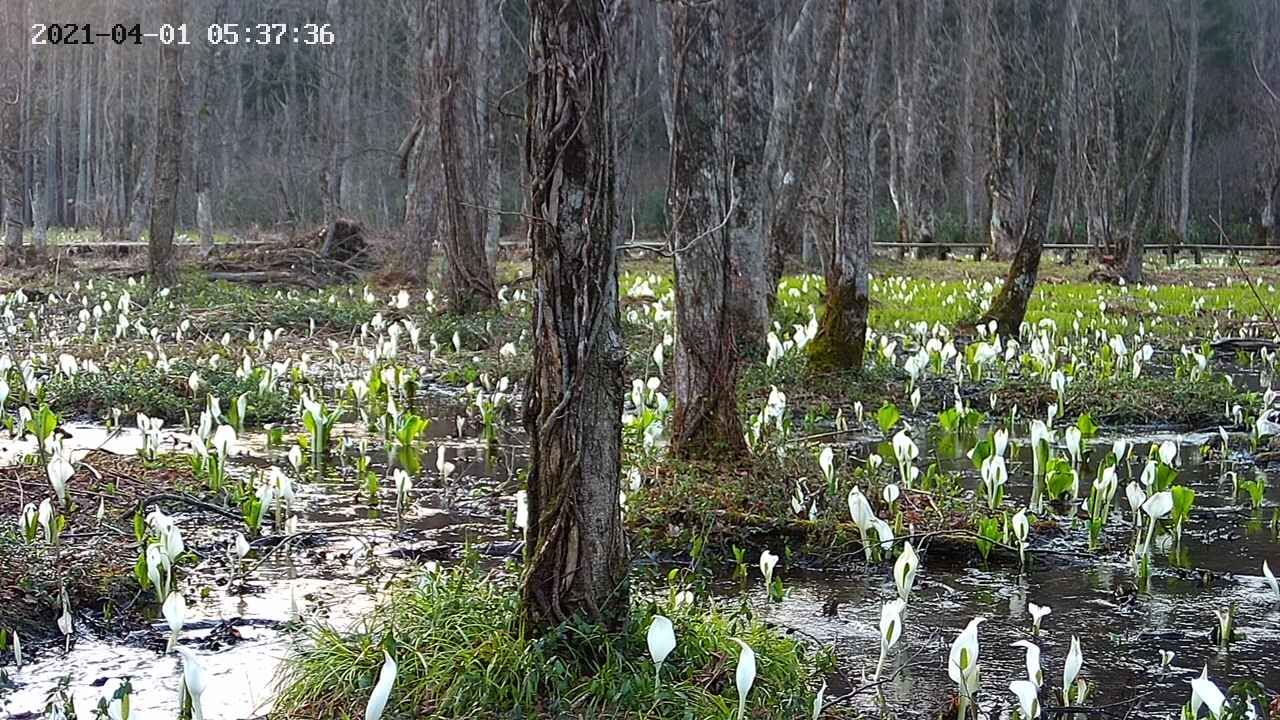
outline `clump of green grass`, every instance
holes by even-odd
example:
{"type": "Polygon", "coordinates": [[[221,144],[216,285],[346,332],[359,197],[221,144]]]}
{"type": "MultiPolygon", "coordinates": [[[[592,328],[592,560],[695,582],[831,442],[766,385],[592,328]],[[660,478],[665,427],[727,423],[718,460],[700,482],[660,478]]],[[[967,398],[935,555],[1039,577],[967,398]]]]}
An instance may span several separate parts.
{"type": "Polygon", "coordinates": [[[255,425],[286,420],[291,417],[291,409],[284,393],[257,394],[257,382],[250,378],[238,378],[233,369],[200,367],[199,371],[202,381],[207,384],[195,398],[186,384],[195,366],[187,361],[178,361],[167,372],[151,365],[132,364],[126,367],[113,367],[98,373],[80,373],[70,378],[59,375],[49,381],[46,390],[52,408],[61,414],[103,417],[114,408],[121,410],[123,418],[128,418],[139,412],[174,423],[197,417],[205,405],[205,392],[210,393],[222,399],[224,408],[236,397],[245,392],[249,393],[246,425],[255,425]]]}
{"type": "Polygon", "coordinates": [[[830,654],[813,652],[743,612],[729,612],[699,604],[661,610],[674,621],[678,646],[663,664],[661,684],[655,686],[654,667],[647,652],[646,631],[657,608],[653,603],[636,603],[626,628],[616,634],[586,623],[567,623],[544,637],[532,638],[521,631],[517,588],[511,579],[485,576],[469,564],[448,571],[426,572],[392,592],[391,597],[365,620],[364,628],[348,634],[323,626],[310,627],[310,639],[284,663],[275,711],[278,717],[337,718],[360,716],[383,663],[383,649],[390,651],[398,663],[398,676],[390,698],[389,717],[468,717],[731,718],[738,709],[734,675],[739,648],[732,638],[741,638],[756,651],[758,674],[747,704],[753,718],[796,718],[810,715],[819,674],[832,669],[830,654]]]}

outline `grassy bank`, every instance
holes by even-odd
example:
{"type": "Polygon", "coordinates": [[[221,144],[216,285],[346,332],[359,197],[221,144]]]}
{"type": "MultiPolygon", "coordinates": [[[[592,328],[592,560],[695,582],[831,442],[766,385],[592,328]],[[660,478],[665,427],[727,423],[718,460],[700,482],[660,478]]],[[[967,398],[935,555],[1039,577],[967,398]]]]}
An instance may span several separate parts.
{"type": "Polygon", "coordinates": [[[747,697],[748,715],[758,719],[809,717],[823,673],[832,669],[831,659],[753,618],[746,609],[730,610],[707,605],[703,597],[677,606],[674,594],[656,603],[636,600],[626,628],[617,634],[592,625],[570,624],[534,640],[520,628],[517,587],[503,575],[485,575],[466,565],[449,570],[426,572],[392,592],[390,598],[366,619],[364,626],[350,634],[320,625],[310,629],[309,641],[285,663],[275,717],[325,719],[361,716],[384,660],[384,652],[396,658],[398,673],[387,710],[390,717],[596,717],[604,719],[731,718],[739,705],[734,675],[740,649],[734,638],[745,641],[755,652],[758,673],[747,697]],[[647,649],[646,635],[655,613],[671,618],[677,644],[657,677],[647,649]]]}

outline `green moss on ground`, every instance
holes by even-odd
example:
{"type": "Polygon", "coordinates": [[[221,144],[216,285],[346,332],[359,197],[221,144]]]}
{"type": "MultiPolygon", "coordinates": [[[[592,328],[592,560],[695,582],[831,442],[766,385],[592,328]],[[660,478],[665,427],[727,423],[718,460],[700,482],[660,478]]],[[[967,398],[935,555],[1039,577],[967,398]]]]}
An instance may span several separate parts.
{"type": "MultiPolygon", "coordinates": [[[[1241,390],[1228,383],[1222,375],[1211,373],[1194,380],[1149,374],[1136,378],[1098,377],[1087,372],[1074,376],[1066,394],[1066,408],[1060,412],[1060,417],[1074,417],[1087,413],[1099,424],[1105,426],[1130,425],[1156,425],[1198,429],[1224,424],[1226,410],[1238,403],[1247,410],[1258,406],[1257,394],[1241,390]]],[[[1045,383],[1033,378],[1015,377],[997,382],[991,391],[996,394],[1001,412],[1008,412],[1016,403],[1022,415],[1043,415],[1050,404],[1057,402],[1057,397],[1045,383]]]]}

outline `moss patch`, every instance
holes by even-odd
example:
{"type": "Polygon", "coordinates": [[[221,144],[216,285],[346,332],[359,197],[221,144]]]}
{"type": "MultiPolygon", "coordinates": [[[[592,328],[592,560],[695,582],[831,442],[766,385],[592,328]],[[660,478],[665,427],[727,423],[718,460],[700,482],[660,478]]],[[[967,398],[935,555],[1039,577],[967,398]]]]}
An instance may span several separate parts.
{"type": "MultiPolygon", "coordinates": [[[[1078,374],[1069,385],[1066,395],[1066,407],[1060,416],[1073,417],[1087,413],[1101,425],[1160,425],[1187,428],[1204,428],[1223,424],[1225,409],[1238,403],[1247,409],[1257,406],[1255,394],[1240,391],[1218,374],[1208,374],[1196,380],[1145,375],[1136,379],[1109,377],[1101,378],[1091,374],[1078,374]]],[[[1034,378],[1016,377],[998,382],[993,389],[1002,410],[1006,412],[1016,403],[1024,416],[1034,414],[1043,415],[1049,404],[1057,401],[1056,395],[1046,384],[1034,378]]]]}
{"type": "Polygon", "coordinates": [[[195,397],[188,388],[188,378],[196,366],[189,361],[178,361],[167,370],[140,363],[120,364],[97,373],[80,373],[71,378],[60,375],[51,379],[45,388],[51,407],[62,414],[104,418],[113,408],[121,410],[124,424],[131,424],[132,415],[141,412],[171,424],[196,419],[205,407],[205,394],[210,393],[220,398],[224,407],[242,393],[249,393],[245,424],[256,425],[285,420],[291,417],[292,409],[285,394],[279,392],[258,396],[258,382],[251,378],[238,378],[232,369],[202,367],[198,370],[203,386],[195,397]]]}

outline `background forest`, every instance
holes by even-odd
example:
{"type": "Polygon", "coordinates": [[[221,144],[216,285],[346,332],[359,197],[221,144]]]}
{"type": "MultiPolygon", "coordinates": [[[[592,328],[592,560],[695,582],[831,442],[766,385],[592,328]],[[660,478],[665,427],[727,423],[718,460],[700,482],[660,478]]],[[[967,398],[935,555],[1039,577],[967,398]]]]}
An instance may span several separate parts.
{"type": "MultiPolygon", "coordinates": [[[[1052,161],[1055,177],[1047,204],[1049,240],[1113,247],[1134,229],[1153,240],[1219,241],[1209,217],[1221,217],[1236,243],[1277,242],[1275,210],[1280,180],[1280,25],[1280,4],[1270,0],[885,1],[847,29],[837,1],[744,0],[738,11],[758,24],[750,38],[750,128],[762,150],[760,167],[746,169],[760,187],[762,228],[779,250],[816,266],[835,219],[836,66],[830,59],[841,34],[863,32],[871,39],[863,63],[875,238],[879,241],[987,242],[990,237],[993,169],[1015,205],[1029,192],[1037,164],[1052,161]],[[1051,160],[995,146],[1001,62],[1013,66],[1011,77],[1038,78],[1051,160]]],[[[300,230],[342,214],[397,233],[417,252],[449,222],[431,202],[448,190],[468,197],[491,251],[498,236],[519,233],[528,8],[524,0],[389,2],[210,0],[181,8],[192,41],[181,54],[183,139],[178,224],[234,229],[300,230]],[[329,23],[334,43],[260,45],[207,42],[207,27],[258,23],[329,23]],[[434,142],[443,126],[454,129],[448,148],[434,142]]],[[[8,216],[36,226],[91,228],[137,240],[145,228],[155,161],[157,82],[155,45],[32,46],[27,31],[33,22],[156,24],[166,8],[148,0],[61,0],[54,11],[30,0],[5,0],[0,88],[20,102],[0,107],[0,177],[8,216]]],[[[667,228],[671,37],[662,2],[619,3],[613,35],[621,233],[653,238],[667,228]]]]}

